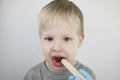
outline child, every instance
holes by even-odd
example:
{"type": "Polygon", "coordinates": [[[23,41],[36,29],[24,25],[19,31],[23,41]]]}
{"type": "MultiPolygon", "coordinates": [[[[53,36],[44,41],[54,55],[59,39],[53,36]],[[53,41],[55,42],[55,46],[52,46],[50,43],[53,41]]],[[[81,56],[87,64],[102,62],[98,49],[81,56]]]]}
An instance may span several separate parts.
{"type": "Polygon", "coordinates": [[[87,79],[85,80],[95,80],[95,74],[87,67],[76,60],[75,59],[75,58],[77,54],[77,50],[82,44],[84,38],[83,21],[83,17],[82,13],[78,7],[72,2],[68,0],[53,0],[53,1],[44,7],[41,11],[39,18],[39,31],[42,48],[43,55],[45,59],[45,61],[44,61],[39,64],[35,66],[30,70],[29,70],[27,74],[25,75],[24,80],[80,80],[80,77],[76,77],[71,74],[63,65],[61,62],[61,59],[65,58],[87,79]]]}

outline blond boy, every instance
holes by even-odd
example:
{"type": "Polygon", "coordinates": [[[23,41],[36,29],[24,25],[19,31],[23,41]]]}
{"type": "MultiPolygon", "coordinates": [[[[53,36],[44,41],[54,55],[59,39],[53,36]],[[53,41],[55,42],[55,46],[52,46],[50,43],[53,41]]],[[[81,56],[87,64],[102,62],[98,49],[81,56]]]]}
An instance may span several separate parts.
{"type": "Polygon", "coordinates": [[[39,31],[42,48],[43,55],[45,59],[44,61],[30,69],[26,75],[25,74],[24,80],[80,80],[80,77],[76,77],[71,74],[63,65],[61,62],[61,59],[65,58],[88,80],[95,80],[95,74],[87,67],[79,62],[80,61],[75,60],[75,56],[76,58],[78,48],[81,47],[82,43],[84,39],[83,19],[83,17],[82,13],[78,7],[72,2],[68,0],[53,0],[53,1],[46,5],[41,11],[39,17],[39,31]]]}

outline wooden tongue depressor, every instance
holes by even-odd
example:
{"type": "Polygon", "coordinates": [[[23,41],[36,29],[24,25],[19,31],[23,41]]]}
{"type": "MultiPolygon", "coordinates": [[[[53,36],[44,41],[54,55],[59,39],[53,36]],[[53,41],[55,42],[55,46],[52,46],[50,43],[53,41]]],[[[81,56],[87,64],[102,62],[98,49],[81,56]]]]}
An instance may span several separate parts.
{"type": "Polygon", "coordinates": [[[72,64],[67,61],[66,59],[62,59],[61,62],[73,75],[81,78],[81,80],[86,80],[86,78],[81,75],[76,69],[77,68],[74,68],[72,64]]]}

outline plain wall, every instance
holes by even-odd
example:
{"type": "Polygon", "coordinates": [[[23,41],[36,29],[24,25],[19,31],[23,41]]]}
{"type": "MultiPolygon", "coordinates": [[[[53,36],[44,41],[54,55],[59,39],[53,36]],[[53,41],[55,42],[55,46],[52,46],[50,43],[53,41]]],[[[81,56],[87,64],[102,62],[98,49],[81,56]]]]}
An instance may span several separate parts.
{"type": "MultiPolygon", "coordinates": [[[[0,0],[0,80],[22,80],[27,71],[33,66],[42,61],[43,59],[41,51],[39,36],[38,31],[38,15],[42,7],[52,0],[0,0]]],[[[97,80],[119,80],[120,78],[120,26],[120,1],[118,0],[71,0],[76,3],[77,7],[78,5],[82,11],[84,15],[85,31],[85,38],[84,42],[82,46],[78,51],[78,54],[77,59],[81,62],[90,67],[96,74],[97,80]]]]}

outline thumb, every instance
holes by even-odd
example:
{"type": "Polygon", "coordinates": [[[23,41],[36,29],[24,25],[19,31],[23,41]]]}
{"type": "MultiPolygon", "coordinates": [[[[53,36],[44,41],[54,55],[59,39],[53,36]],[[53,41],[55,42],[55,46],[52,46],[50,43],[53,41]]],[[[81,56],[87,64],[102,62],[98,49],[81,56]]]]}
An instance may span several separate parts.
{"type": "Polygon", "coordinates": [[[87,72],[83,69],[80,69],[79,72],[88,80],[93,80],[92,76],[87,72]]]}

